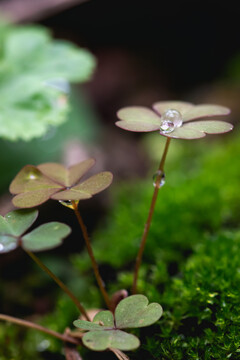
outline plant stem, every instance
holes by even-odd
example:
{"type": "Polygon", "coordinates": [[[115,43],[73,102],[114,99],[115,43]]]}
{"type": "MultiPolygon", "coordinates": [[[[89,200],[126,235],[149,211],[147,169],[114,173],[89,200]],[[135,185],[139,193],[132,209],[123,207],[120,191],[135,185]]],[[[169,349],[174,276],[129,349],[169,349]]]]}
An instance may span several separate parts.
{"type": "Polygon", "coordinates": [[[31,251],[25,250],[28,255],[34,260],[36,264],[54,280],[59,286],[71,299],[75,304],[84,317],[89,321],[90,321],[86,311],[82,305],[79,301],[75,296],[61,280],[54,274],[51,271],[47,266],[43,264],[41,260],[34,254],[31,251]]]}
{"type": "Polygon", "coordinates": [[[109,350],[113,352],[119,360],[130,360],[128,356],[124,353],[118,349],[113,348],[109,348],[109,350]]]}
{"type": "Polygon", "coordinates": [[[76,202],[72,201],[72,206],[82,231],[85,242],[87,249],[92,265],[93,269],[99,288],[107,306],[111,311],[111,303],[103,281],[100,274],[98,267],[98,265],[94,256],[89,236],[85,225],[78,209],[78,204],[77,206],[76,202]]]}
{"type": "Polygon", "coordinates": [[[171,138],[167,138],[167,139],[162,157],[160,162],[159,169],[158,167],[159,174],[157,177],[155,186],[150,206],[146,224],[145,225],[144,230],[139,249],[136,260],[135,266],[133,283],[132,288],[132,294],[135,294],[137,291],[137,284],[140,266],[141,266],[142,258],[146,242],[150,227],[152,219],[159,190],[160,184],[164,170],[164,166],[171,138]]]}
{"type": "Polygon", "coordinates": [[[63,341],[72,343],[73,344],[79,344],[79,342],[74,338],[67,335],[64,335],[46,328],[42,326],[29,321],[24,320],[10,316],[2,314],[0,314],[0,320],[2,320],[20,325],[26,327],[41,331],[45,333],[55,337],[63,341]]]}

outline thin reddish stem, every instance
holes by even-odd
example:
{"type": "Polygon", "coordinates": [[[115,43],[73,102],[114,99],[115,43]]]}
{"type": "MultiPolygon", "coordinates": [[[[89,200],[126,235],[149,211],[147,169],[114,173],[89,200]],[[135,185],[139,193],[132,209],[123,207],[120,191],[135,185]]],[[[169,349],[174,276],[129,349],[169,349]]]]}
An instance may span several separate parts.
{"type": "Polygon", "coordinates": [[[158,195],[161,180],[163,175],[165,162],[171,138],[167,138],[167,139],[162,157],[160,162],[159,169],[158,167],[159,174],[156,179],[155,186],[150,206],[148,215],[140,245],[136,260],[135,266],[133,283],[132,288],[132,294],[135,294],[137,291],[137,284],[139,273],[140,268],[142,261],[143,254],[151,223],[158,195]]]}
{"type": "Polygon", "coordinates": [[[61,280],[53,273],[51,271],[47,266],[43,264],[41,260],[34,254],[30,251],[25,250],[26,252],[42,270],[48,274],[58,285],[71,299],[77,307],[82,314],[86,319],[86,320],[90,321],[86,311],[83,306],[75,296],[61,280]]]}
{"type": "Polygon", "coordinates": [[[76,339],[70,336],[53,331],[42,326],[29,321],[24,320],[10,316],[4,314],[0,314],[0,320],[2,320],[20,325],[25,327],[30,328],[43,332],[47,334],[55,337],[65,342],[68,342],[74,344],[79,344],[79,341],[76,339]]]}
{"type": "Polygon", "coordinates": [[[82,231],[85,242],[87,249],[92,265],[93,269],[99,288],[107,306],[111,311],[111,303],[103,281],[99,271],[98,265],[94,255],[87,229],[85,225],[78,209],[78,204],[77,206],[76,202],[72,201],[72,206],[82,231]]]}

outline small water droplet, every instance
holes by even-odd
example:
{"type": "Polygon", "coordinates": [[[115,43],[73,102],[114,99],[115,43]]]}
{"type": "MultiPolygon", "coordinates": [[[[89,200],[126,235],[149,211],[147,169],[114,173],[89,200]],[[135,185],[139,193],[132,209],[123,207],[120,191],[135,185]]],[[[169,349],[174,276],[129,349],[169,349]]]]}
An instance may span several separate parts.
{"type": "Polygon", "coordinates": [[[50,341],[45,339],[46,340],[41,341],[37,346],[37,350],[40,352],[42,352],[48,349],[51,344],[50,345],[50,341]]]}
{"type": "MultiPolygon", "coordinates": [[[[71,209],[74,209],[72,202],[72,200],[66,200],[62,201],[64,200],[59,200],[59,203],[62,205],[67,207],[71,209]]],[[[74,201],[77,206],[78,204],[78,202],[80,201],[74,201]]]]}
{"type": "Polygon", "coordinates": [[[1,235],[0,249],[0,253],[5,253],[15,249],[17,247],[17,243],[15,239],[13,237],[6,235],[1,235]]]}
{"type": "Polygon", "coordinates": [[[37,180],[39,177],[39,172],[36,168],[36,170],[32,169],[26,174],[26,179],[29,180],[37,180]]]}
{"type": "Polygon", "coordinates": [[[154,187],[158,187],[158,188],[162,187],[165,183],[165,175],[163,171],[159,170],[153,175],[153,183],[154,187]],[[159,181],[160,179],[160,183],[159,181]]]}
{"type": "Polygon", "coordinates": [[[163,113],[161,120],[161,124],[160,128],[162,132],[167,133],[169,133],[173,131],[174,129],[182,126],[182,116],[180,112],[174,109],[169,109],[163,113]]]}
{"type": "Polygon", "coordinates": [[[166,133],[171,133],[174,129],[175,128],[173,122],[171,121],[166,120],[162,120],[160,127],[161,132],[166,133]]]}

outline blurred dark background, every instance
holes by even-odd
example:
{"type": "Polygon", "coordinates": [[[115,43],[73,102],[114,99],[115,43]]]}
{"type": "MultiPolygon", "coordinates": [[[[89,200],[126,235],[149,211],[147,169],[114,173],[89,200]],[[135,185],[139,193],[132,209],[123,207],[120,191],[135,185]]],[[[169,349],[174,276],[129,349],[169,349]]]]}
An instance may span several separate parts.
{"type": "MultiPolygon", "coordinates": [[[[218,103],[230,107],[232,111],[230,121],[237,125],[240,112],[239,95],[240,62],[236,66],[240,51],[239,36],[239,10],[236,2],[226,1],[149,1],[91,0],[87,1],[41,0],[9,0],[0,2],[0,14],[7,12],[16,23],[37,23],[50,28],[56,38],[66,39],[90,50],[97,58],[98,66],[93,79],[87,84],[81,85],[103,129],[97,150],[92,143],[87,150],[98,159],[100,166],[112,171],[116,179],[146,174],[149,166],[146,157],[139,145],[142,134],[124,133],[115,127],[116,111],[123,106],[134,105],[142,105],[149,106],[156,101],[172,99],[184,100],[199,103],[218,103]]],[[[23,302],[22,308],[17,304],[22,290],[16,288],[16,282],[32,267],[21,250],[1,257],[1,266],[2,278],[12,281],[14,290],[10,304],[7,294],[3,310],[11,313],[14,305],[20,307],[19,315],[33,312],[46,313],[52,305],[43,299],[49,291],[49,284],[39,276],[44,285],[42,290],[36,286],[35,290],[40,302],[32,303],[33,309],[25,310],[30,301],[23,302]],[[18,261],[22,266],[22,272],[12,265],[18,261]]],[[[106,209],[106,195],[82,204],[84,211],[84,218],[91,233],[106,209]]],[[[69,223],[73,228],[75,238],[77,233],[76,222],[71,223],[69,210],[51,202],[42,207],[40,221],[57,220],[69,223]]],[[[73,252],[83,247],[73,242],[73,238],[56,252],[64,257],[69,252],[73,252]]],[[[9,195],[2,202],[1,213],[6,213],[11,208],[9,195]]]]}
{"type": "Polygon", "coordinates": [[[239,53],[239,13],[236,2],[202,1],[129,1],[93,0],[85,1],[77,0],[73,1],[55,0],[47,1],[10,0],[0,2],[0,10],[8,11],[17,22],[29,22],[36,21],[52,29],[56,37],[66,38],[90,49],[97,56],[99,64],[95,77],[89,86],[94,100],[102,110],[110,105],[109,112],[135,100],[140,103],[146,103],[165,98],[176,98],[193,97],[192,93],[199,87],[208,86],[214,82],[228,78],[230,62],[239,53]]]}

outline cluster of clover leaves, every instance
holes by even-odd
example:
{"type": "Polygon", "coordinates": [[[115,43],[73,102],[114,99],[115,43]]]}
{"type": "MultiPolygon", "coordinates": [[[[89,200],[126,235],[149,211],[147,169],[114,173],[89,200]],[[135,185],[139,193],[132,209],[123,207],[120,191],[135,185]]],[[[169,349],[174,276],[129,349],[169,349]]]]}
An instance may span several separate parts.
{"type": "MultiPolygon", "coordinates": [[[[79,201],[87,199],[107,188],[111,184],[113,176],[109,171],[101,172],[83,181],[83,176],[94,166],[95,160],[91,158],[68,168],[56,163],[47,163],[36,166],[26,165],[17,175],[10,185],[10,192],[15,195],[12,203],[21,210],[15,210],[0,218],[0,253],[6,253],[20,247],[28,253],[44,271],[48,273],[72,299],[84,317],[74,321],[77,330],[64,335],[58,334],[46,329],[38,329],[51,334],[65,341],[71,342],[77,345],[82,344],[92,350],[98,351],[111,350],[120,359],[128,359],[122,350],[134,350],[141,344],[135,335],[127,333],[123,329],[142,327],[150,325],[159,320],[162,314],[162,307],[156,303],[149,304],[147,298],[143,295],[136,295],[137,287],[138,273],[158,193],[164,173],[164,165],[169,144],[171,138],[194,139],[203,137],[207,134],[223,133],[232,130],[233,126],[229,123],[217,120],[208,120],[208,117],[226,115],[230,112],[228,108],[216,105],[195,105],[188,103],[176,101],[173,102],[159,102],[153,105],[154,111],[144,107],[128,107],[120,110],[117,114],[120,120],[116,124],[123,129],[133,131],[159,131],[161,135],[166,136],[167,140],[154,185],[154,192],[136,261],[132,291],[132,295],[114,302],[105,289],[91,245],[89,237],[78,208],[79,201]],[[61,244],[63,239],[71,232],[69,226],[56,222],[45,224],[25,234],[38,216],[38,211],[28,209],[37,206],[50,199],[56,200],[74,211],[82,231],[98,285],[109,310],[99,311],[91,321],[88,313],[70,291],[37,257],[33,252],[51,249],[61,244]],[[190,120],[199,119],[205,118],[194,122],[190,120]]],[[[0,313],[0,319],[20,323],[15,320],[0,313]]],[[[23,320],[21,325],[26,325],[23,320]]]]}

